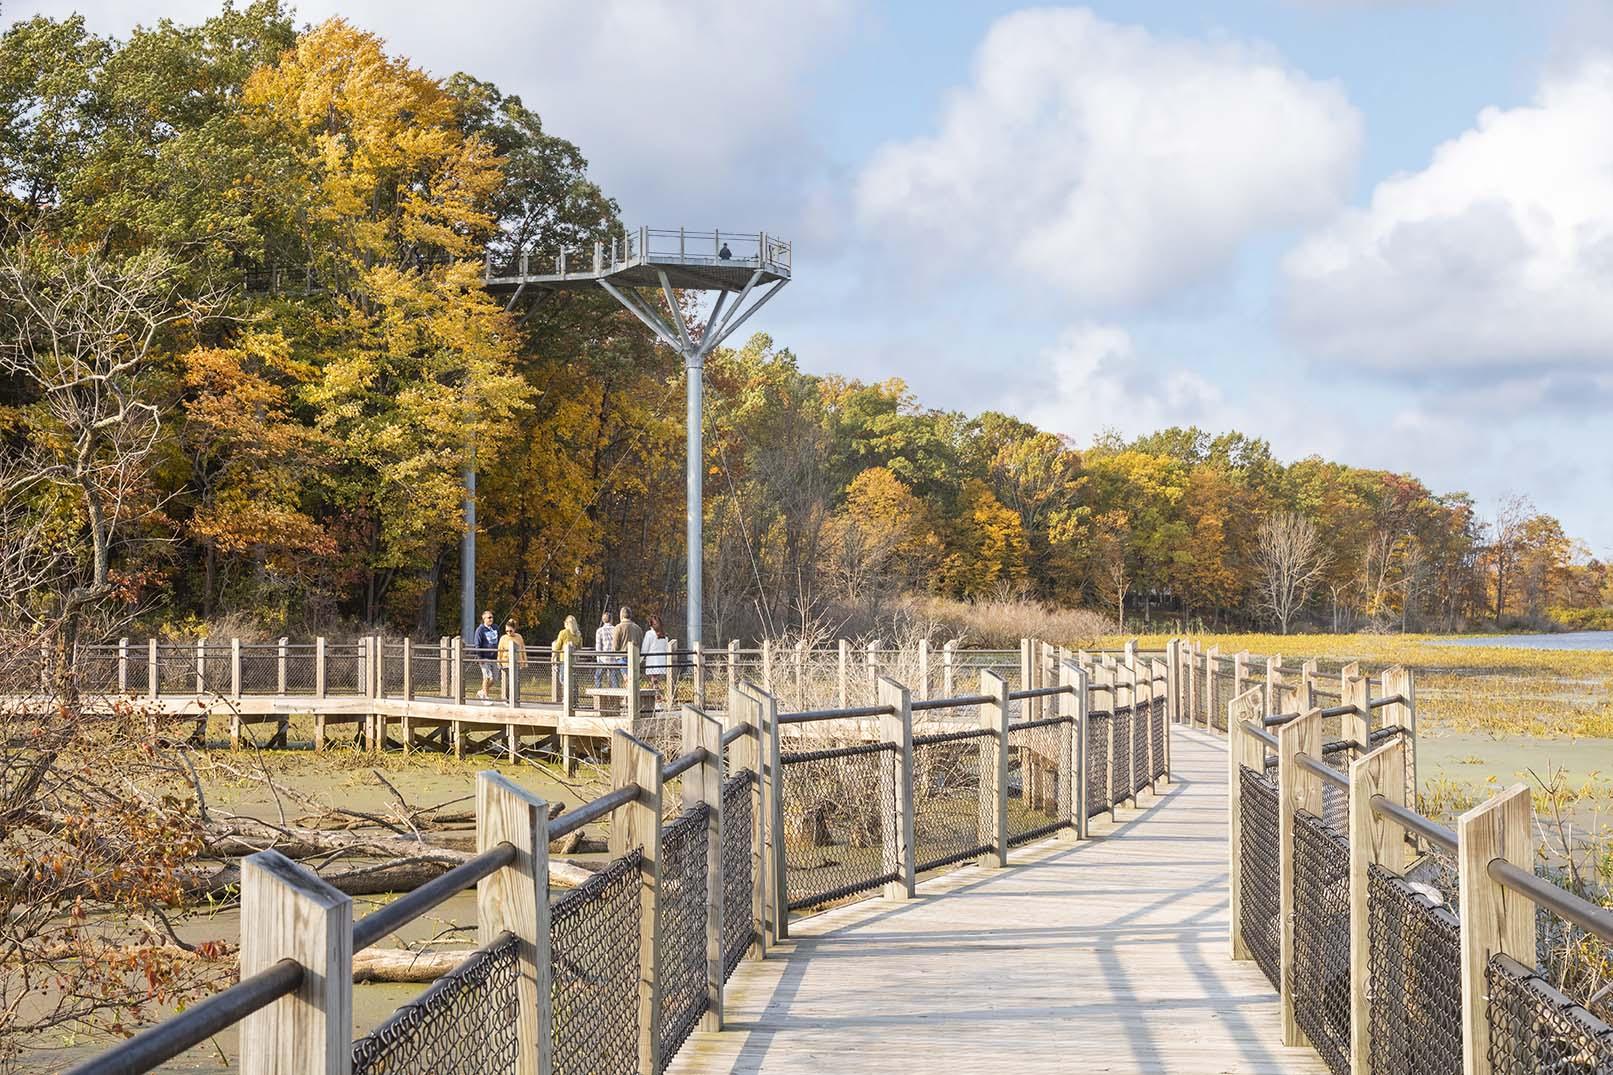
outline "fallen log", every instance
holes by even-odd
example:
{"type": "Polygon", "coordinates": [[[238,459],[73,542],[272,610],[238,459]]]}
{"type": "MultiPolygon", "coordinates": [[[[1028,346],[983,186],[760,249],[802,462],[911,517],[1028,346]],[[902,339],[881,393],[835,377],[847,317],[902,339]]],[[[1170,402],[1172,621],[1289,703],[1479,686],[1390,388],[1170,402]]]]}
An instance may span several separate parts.
{"type": "MultiPolygon", "coordinates": [[[[408,892],[470,859],[470,854],[447,851],[431,851],[424,855],[331,873],[321,873],[321,878],[339,891],[351,896],[364,896],[408,892]]],[[[188,890],[193,898],[227,898],[242,879],[239,862],[230,862],[208,876],[198,878],[188,890]]],[[[550,859],[548,876],[551,887],[570,888],[580,885],[593,876],[594,871],[586,866],[559,859],[550,859]]]]}
{"type": "Polygon", "coordinates": [[[453,970],[471,954],[471,950],[414,950],[371,947],[353,955],[353,983],[375,982],[390,983],[428,983],[453,970]]]}

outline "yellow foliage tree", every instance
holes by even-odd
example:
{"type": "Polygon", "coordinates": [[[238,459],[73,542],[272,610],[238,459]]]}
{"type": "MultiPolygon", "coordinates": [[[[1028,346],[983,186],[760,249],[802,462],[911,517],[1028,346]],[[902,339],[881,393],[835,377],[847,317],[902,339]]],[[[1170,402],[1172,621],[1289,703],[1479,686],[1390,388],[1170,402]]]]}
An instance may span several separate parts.
{"type": "Polygon", "coordinates": [[[417,597],[463,524],[461,474],[465,464],[492,467],[529,405],[530,387],[514,370],[516,326],[483,290],[475,257],[493,219],[485,205],[500,181],[499,161],[485,142],[460,130],[454,97],[423,72],[385,54],[378,38],[335,18],[302,35],[277,65],[254,72],[246,84],[247,124],[286,148],[286,173],[262,181],[328,297],[310,324],[305,303],[279,323],[321,371],[302,393],[339,460],[327,477],[332,497],[348,515],[347,538],[355,571],[366,572],[366,619],[377,619],[393,582],[402,577],[399,599],[417,597]]]}

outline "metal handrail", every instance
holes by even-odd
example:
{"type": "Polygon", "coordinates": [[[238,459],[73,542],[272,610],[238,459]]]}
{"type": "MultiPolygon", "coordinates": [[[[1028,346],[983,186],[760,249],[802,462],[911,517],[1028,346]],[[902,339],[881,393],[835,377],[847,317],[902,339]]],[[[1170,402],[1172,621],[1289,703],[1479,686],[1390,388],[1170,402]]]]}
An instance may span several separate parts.
{"type": "Polygon", "coordinates": [[[295,959],[285,958],[218,993],[190,1005],[183,1011],[111,1047],[104,1052],[69,1069],[68,1075],[141,1075],[173,1059],[275,1001],[296,991],[302,984],[306,971],[295,959]]]}
{"type": "Polygon", "coordinates": [[[710,753],[704,746],[698,746],[664,765],[662,776],[664,780],[670,780],[680,775],[684,772],[709,759],[710,753]]]}
{"type": "Polygon", "coordinates": [[[356,921],[353,927],[353,951],[360,951],[497,871],[512,864],[516,855],[516,847],[507,841],[492,847],[466,862],[427,882],[395,901],[356,921]]]}
{"type": "Polygon", "coordinates": [[[1452,854],[1458,850],[1457,834],[1447,827],[1429,819],[1414,810],[1393,801],[1378,793],[1369,800],[1371,808],[1377,814],[1397,823],[1404,829],[1421,836],[1452,854]]]}
{"type": "Polygon", "coordinates": [[[1059,695],[1068,693],[1073,695],[1075,688],[1071,685],[1061,685],[1048,687],[1033,688],[1009,692],[1008,700],[1026,700],[1059,695]]]}
{"type": "Polygon", "coordinates": [[[725,730],[721,737],[721,744],[726,746],[755,731],[754,726],[747,722],[743,722],[735,727],[725,730]]]}
{"type": "Polygon", "coordinates": [[[806,723],[838,719],[858,719],[889,715],[894,715],[897,711],[895,706],[887,704],[837,709],[806,711],[780,715],[777,719],[780,724],[789,724],[806,723]]]}
{"type": "Polygon", "coordinates": [[[551,841],[564,837],[588,824],[609,814],[616,809],[634,802],[642,792],[642,788],[635,782],[615,789],[602,795],[573,811],[564,814],[549,826],[548,835],[551,841]]]}
{"type": "Polygon", "coordinates": [[[1490,879],[1503,886],[1524,895],[1558,916],[1594,934],[1602,940],[1613,942],[1613,910],[1592,903],[1562,888],[1549,880],[1504,859],[1496,858],[1489,862],[1486,871],[1490,879]]]}
{"type": "Polygon", "coordinates": [[[910,709],[914,712],[985,705],[997,701],[997,696],[986,694],[976,694],[949,698],[914,701],[910,704],[910,709]]]}

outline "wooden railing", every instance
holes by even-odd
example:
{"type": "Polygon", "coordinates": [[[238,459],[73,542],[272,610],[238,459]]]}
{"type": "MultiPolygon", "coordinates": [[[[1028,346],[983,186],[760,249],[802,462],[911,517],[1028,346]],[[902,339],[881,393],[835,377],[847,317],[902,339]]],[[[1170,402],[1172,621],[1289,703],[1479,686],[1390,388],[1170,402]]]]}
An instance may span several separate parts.
{"type": "Polygon", "coordinates": [[[1613,914],[1539,876],[1533,809],[1528,786],[1517,783],[1460,816],[1455,831],[1416,812],[1414,676],[1403,668],[1386,669],[1376,690],[1355,664],[1341,670],[1337,706],[1315,706],[1315,696],[1332,694],[1310,666],[1291,684],[1274,658],[1262,684],[1249,684],[1228,703],[1231,954],[1234,960],[1254,959],[1279,991],[1284,1044],[1313,1046],[1335,1075],[1423,1075],[1427,1073],[1601,1072],[1613,1070],[1613,1028],[1551,986],[1537,954],[1537,911],[1553,914],[1600,942],[1613,942],[1613,914]],[[1340,720],[1341,736],[1328,742],[1323,722],[1340,720]],[[1303,710],[1273,711],[1296,693],[1303,710]]]}
{"type": "Polygon", "coordinates": [[[240,1066],[245,1075],[343,1075],[437,1070],[438,1057],[476,1052],[476,1069],[492,1073],[661,1072],[694,1028],[722,1029],[725,981],[743,958],[761,959],[799,913],[877,895],[896,901],[912,897],[921,876],[968,862],[1004,868],[1016,846],[1054,834],[1085,838],[1089,819],[1168,778],[1166,663],[1135,653],[1080,655],[1038,644],[1025,646],[1020,689],[989,668],[978,675],[978,693],[920,700],[890,676],[878,677],[874,705],[780,713],[779,697],[746,680],[731,688],[721,720],[691,705],[681,710],[683,752],[670,758],[621,730],[610,743],[611,790],[551,821],[548,805],[494,772],[477,774],[477,856],[355,923],[350,899],[272,850],[243,861],[241,982],[72,1070],[74,1075],[147,1072],[232,1025],[241,1025],[240,1066]],[[369,1035],[352,1041],[352,958],[471,885],[477,888],[479,950],[369,1035]],[[608,818],[611,862],[581,887],[552,900],[547,883],[549,842],[608,818]],[[815,814],[800,776],[842,758],[877,759],[872,778],[834,786],[842,813],[872,833],[815,814]],[[820,861],[827,846],[836,862],[855,859],[849,883],[834,881],[820,861]],[[445,1018],[445,1009],[484,1004],[465,1021],[445,1018]],[[937,780],[948,774],[965,778],[962,799],[937,780]],[[957,847],[951,823],[968,828],[957,847]],[[821,822],[830,843],[812,837],[821,822]],[[678,810],[667,804],[675,780],[678,810]]]}

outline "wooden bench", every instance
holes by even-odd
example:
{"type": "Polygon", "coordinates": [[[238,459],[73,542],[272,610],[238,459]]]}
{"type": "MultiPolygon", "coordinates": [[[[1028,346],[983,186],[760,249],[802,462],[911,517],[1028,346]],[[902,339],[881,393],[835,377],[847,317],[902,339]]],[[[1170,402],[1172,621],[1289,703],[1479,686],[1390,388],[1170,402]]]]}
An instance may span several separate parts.
{"type": "MultiPolygon", "coordinates": [[[[583,691],[586,697],[591,699],[593,708],[600,713],[623,713],[627,705],[629,687],[584,687],[583,691]]],[[[644,713],[654,712],[660,691],[654,686],[642,686],[638,688],[639,702],[639,712],[644,713]]]]}

